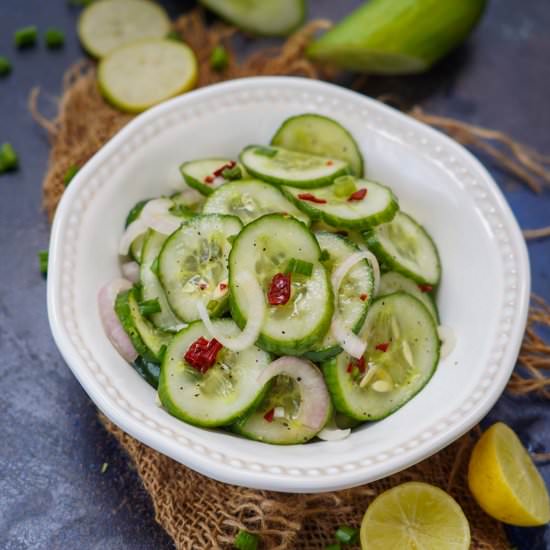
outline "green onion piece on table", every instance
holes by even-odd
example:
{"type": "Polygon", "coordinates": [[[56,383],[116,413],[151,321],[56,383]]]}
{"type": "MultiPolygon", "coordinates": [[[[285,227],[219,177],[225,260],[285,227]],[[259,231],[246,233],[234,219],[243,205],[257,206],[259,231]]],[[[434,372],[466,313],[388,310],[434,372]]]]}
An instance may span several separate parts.
{"type": "Polygon", "coordinates": [[[228,54],[226,50],[222,45],[217,45],[212,51],[210,57],[210,65],[213,70],[219,71],[223,71],[227,66],[229,62],[229,58],[228,54]]]}
{"type": "Polygon", "coordinates": [[[354,544],[358,537],[359,532],[358,529],[347,526],[340,526],[336,532],[335,536],[338,541],[343,544],[354,544]]]}
{"type": "Polygon", "coordinates": [[[44,276],[46,276],[47,275],[49,254],[47,250],[43,250],[38,252],[39,266],[40,273],[44,276]]]}
{"type": "Polygon", "coordinates": [[[67,187],[74,177],[79,170],[79,167],[75,165],[71,165],[64,174],[63,179],[64,186],[67,187]]]}
{"type": "Polygon", "coordinates": [[[64,45],[65,40],[65,36],[63,32],[54,28],[50,28],[46,30],[44,37],[45,37],[45,41],[47,48],[51,49],[55,49],[60,48],[64,45]]]}
{"type": "Polygon", "coordinates": [[[486,0],[369,0],[308,46],[307,54],[310,59],[353,71],[377,74],[406,74],[423,72],[465,40],[480,19],[486,4],[486,0]]]}
{"type": "Polygon", "coordinates": [[[16,153],[11,144],[5,142],[0,148],[0,174],[6,172],[15,170],[19,166],[18,157],[16,153]]]}
{"type": "Polygon", "coordinates": [[[6,76],[11,72],[12,68],[10,61],[5,57],[4,56],[0,56],[0,76],[6,76]]]}
{"type": "Polygon", "coordinates": [[[31,47],[35,45],[37,38],[37,26],[29,26],[17,30],[14,34],[14,39],[15,45],[19,48],[31,47]]]}
{"type": "Polygon", "coordinates": [[[341,550],[341,545],[338,543],[333,543],[335,544],[331,544],[325,547],[325,550],[341,550]]]}
{"type": "Polygon", "coordinates": [[[256,535],[242,530],[241,529],[235,538],[234,543],[234,547],[238,550],[257,550],[259,543],[260,538],[256,535]]]}

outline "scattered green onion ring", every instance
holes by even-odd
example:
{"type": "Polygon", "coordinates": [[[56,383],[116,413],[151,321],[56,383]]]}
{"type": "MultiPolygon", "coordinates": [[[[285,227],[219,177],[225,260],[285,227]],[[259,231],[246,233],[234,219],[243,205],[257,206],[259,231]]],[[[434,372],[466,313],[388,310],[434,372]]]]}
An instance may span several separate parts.
{"type": "Polygon", "coordinates": [[[229,56],[226,49],[222,45],[218,45],[211,51],[210,61],[210,65],[213,70],[218,71],[222,71],[228,66],[229,60],[229,56]]]}
{"type": "Polygon", "coordinates": [[[37,27],[33,25],[22,28],[18,30],[14,33],[14,40],[16,47],[20,48],[31,47],[35,45],[37,38],[37,27]]]}
{"type": "Polygon", "coordinates": [[[259,543],[260,538],[256,535],[243,530],[240,530],[235,538],[234,543],[234,547],[238,550],[257,550],[259,543]]]}

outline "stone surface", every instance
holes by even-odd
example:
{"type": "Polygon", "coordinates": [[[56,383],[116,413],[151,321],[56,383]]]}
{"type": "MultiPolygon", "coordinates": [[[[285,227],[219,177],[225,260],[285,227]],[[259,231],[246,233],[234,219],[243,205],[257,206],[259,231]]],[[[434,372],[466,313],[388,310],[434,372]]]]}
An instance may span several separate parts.
{"type": "MultiPolygon", "coordinates": [[[[57,352],[49,331],[46,310],[46,286],[38,271],[37,251],[47,247],[49,227],[41,209],[41,180],[47,164],[48,144],[45,134],[32,121],[26,104],[32,86],[42,87],[41,109],[52,114],[64,70],[82,56],[74,28],[79,11],[63,0],[42,3],[35,0],[2,0],[0,7],[0,54],[11,58],[15,70],[8,78],[0,79],[0,142],[10,141],[20,154],[21,169],[13,174],[0,176],[0,349],[0,439],[0,547],[9,550],[38,549],[172,549],[171,541],[154,521],[150,502],[128,460],[98,423],[95,409],[57,352]],[[48,51],[41,40],[37,48],[19,52],[13,48],[12,34],[17,28],[35,23],[41,31],[52,25],[66,31],[67,43],[61,51],[48,51]]],[[[539,0],[492,0],[483,21],[469,41],[427,75],[404,78],[371,78],[367,88],[371,96],[390,91],[435,113],[459,117],[470,122],[502,130],[550,155],[550,110],[547,104],[550,85],[550,4],[539,0]]],[[[504,395],[485,421],[504,420],[518,430],[524,442],[535,451],[550,451],[550,412],[546,403],[536,399],[515,399],[504,395]]],[[[538,198],[489,164],[523,227],[535,227],[549,224],[550,194],[538,198]]],[[[534,291],[550,299],[550,240],[530,244],[534,291]]],[[[550,549],[549,529],[509,529],[512,542],[520,550],[550,549]]],[[[313,15],[337,18],[361,2],[316,0],[311,1],[313,15]]],[[[163,1],[172,15],[190,6],[192,2],[163,1]]],[[[550,464],[540,466],[546,480],[550,481],[550,464]]],[[[242,48],[251,49],[258,43],[243,39],[242,48]]]]}

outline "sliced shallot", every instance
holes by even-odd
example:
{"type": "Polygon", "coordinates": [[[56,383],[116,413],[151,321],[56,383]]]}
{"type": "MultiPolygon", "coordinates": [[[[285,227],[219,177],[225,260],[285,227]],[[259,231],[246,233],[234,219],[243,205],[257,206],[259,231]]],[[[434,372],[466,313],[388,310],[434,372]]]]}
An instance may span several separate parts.
{"type": "Polygon", "coordinates": [[[323,429],[317,434],[317,438],[326,441],[339,441],[347,438],[351,433],[351,428],[343,429],[338,428],[333,415],[323,429]]]}
{"type": "Polygon", "coordinates": [[[200,317],[207,329],[211,337],[219,341],[223,346],[232,351],[241,351],[253,345],[259,337],[260,331],[264,320],[266,308],[264,294],[256,278],[250,272],[244,271],[238,274],[238,281],[244,290],[247,303],[248,319],[245,327],[238,336],[232,337],[225,336],[218,331],[211,321],[206,306],[201,301],[197,305],[197,310],[200,317]]]}
{"type": "Polygon", "coordinates": [[[437,329],[438,336],[441,341],[440,354],[440,360],[445,359],[454,350],[456,343],[456,336],[452,328],[448,327],[449,326],[440,325],[437,329]]]}
{"type": "Polygon", "coordinates": [[[126,279],[118,278],[103,286],[98,294],[98,305],[100,317],[105,331],[108,338],[115,348],[125,360],[131,363],[136,359],[138,355],[130,339],[123,328],[114,309],[114,306],[117,295],[121,292],[132,288],[132,283],[126,279]]]}
{"type": "Polygon", "coordinates": [[[134,261],[124,263],[121,267],[121,270],[125,278],[129,280],[130,282],[135,283],[139,282],[140,276],[140,267],[138,263],[134,261]]]}
{"type": "Polygon", "coordinates": [[[273,378],[280,375],[285,375],[293,378],[299,389],[301,398],[299,408],[295,420],[305,426],[313,430],[321,430],[325,422],[330,404],[330,398],[321,372],[313,363],[296,357],[284,356],[270,363],[262,372],[258,378],[258,385],[263,386],[273,378]]]}

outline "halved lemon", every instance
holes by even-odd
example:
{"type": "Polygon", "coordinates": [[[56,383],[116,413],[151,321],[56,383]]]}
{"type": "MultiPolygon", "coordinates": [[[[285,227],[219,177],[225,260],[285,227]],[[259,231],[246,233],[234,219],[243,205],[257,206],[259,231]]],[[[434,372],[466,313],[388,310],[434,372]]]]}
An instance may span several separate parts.
{"type": "Polygon", "coordinates": [[[409,482],[397,486],[379,495],[369,506],[362,521],[360,536],[362,550],[467,550],[470,545],[470,530],[468,522],[458,503],[449,495],[435,486],[420,482],[409,482]]]}
{"type": "Polygon", "coordinates": [[[491,516],[503,522],[520,526],[533,526],[542,525],[550,521],[550,501],[547,489],[543,480],[527,451],[523,446],[515,433],[506,425],[500,422],[491,426],[481,437],[475,446],[470,459],[468,475],[469,487],[480,506],[491,516]]]}
{"type": "Polygon", "coordinates": [[[136,42],[117,49],[100,61],[98,72],[98,80],[101,92],[108,101],[121,110],[129,112],[141,112],[154,105],[193,88],[197,80],[198,66],[195,55],[191,49],[183,43],[165,39],[154,39],[136,42]]]}

